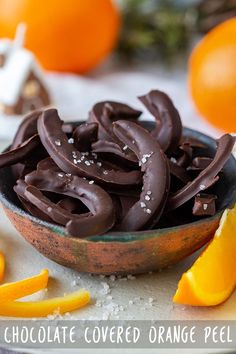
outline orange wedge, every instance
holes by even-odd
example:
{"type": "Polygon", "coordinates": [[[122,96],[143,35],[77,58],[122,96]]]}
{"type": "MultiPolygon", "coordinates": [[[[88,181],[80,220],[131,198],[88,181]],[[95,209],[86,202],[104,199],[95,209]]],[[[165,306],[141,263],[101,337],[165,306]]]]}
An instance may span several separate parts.
{"type": "Polygon", "coordinates": [[[225,301],[232,293],[236,286],[236,204],[233,209],[227,209],[223,214],[218,228],[212,240],[190,269],[185,273],[183,274],[173,299],[174,303],[196,306],[210,306],[217,305],[225,301]]]}

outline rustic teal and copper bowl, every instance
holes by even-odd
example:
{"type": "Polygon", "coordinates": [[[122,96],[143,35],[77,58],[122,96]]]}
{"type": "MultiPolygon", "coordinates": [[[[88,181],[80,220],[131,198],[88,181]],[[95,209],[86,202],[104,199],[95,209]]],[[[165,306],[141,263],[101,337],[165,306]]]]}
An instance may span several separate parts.
{"type": "MultiPolygon", "coordinates": [[[[9,219],[22,236],[40,252],[55,262],[82,272],[88,272],[100,274],[134,274],[152,271],[174,264],[195,251],[209,241],[217,228],[222,211],[233,204],[236,200],[236,161],[232,155],[223,169],[220,180],[215,187],[218,197],[217,207],[218,213],[212,217],[206,217],[199,220],[189,219],[189,208],[182,209],[177,218],[183,224],[172,226],[147,231],[129,232],[109,232],[103,235],[96,235],[85,239],[81,239],[67,236],[63,227],[43,221],[30,215],[22,209],[13,190],[14,181],[10,168],[0,169],[0,200],[9,219]]],[[[205,152],[212,156],[215,152],[215,141],[204,134],[185,128],[183,135],[199,139],[207,147],[205,152]]],[[[143,124],[151,127],[150,121],[143,124]]]]}

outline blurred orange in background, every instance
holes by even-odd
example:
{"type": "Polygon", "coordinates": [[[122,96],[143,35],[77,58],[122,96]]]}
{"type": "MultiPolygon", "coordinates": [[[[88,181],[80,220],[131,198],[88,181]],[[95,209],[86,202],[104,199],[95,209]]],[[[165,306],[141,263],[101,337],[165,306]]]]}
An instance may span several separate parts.
{"type": "Polygon", "coordinates": [[[189,84],[191,93],[195,104],[200,114],[213,124],[225,131],[231,132],[236,131],[236,17],[226,21],[216,27],[205,36],[192,52],[189,64],[189,84]]]}
{"type": "Polygon", "coordinates": [[[13,38],[17,25],[21,22],[25,22],[27,26],[26,39],[25,46],[36,54],[43,67],[49,70],[83,73],[93,68],[103,60],[111,51],[115,45],[118,36],[120,24],[120,17],[117,9],[111,0],[4,0],[0,0],[0,37],[8,37],[13,38]]]}

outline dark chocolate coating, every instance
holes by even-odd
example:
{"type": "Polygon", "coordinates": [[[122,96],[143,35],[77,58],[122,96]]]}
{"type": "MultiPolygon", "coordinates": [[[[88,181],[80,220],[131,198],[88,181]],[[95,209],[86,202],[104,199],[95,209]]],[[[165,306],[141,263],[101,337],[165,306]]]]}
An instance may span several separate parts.
{"type": "Polygon", "coordinates": [[[67,233],[76,237],[84,237],[98,234],[106,232],[114,225],[115,219],[115,214],[112,200],[107,192],[106,192],[100,187],[94,184],[90,184],[89,181],[83,179],[76,176],[71,176],[62,172],[57,172],[52,169],[39,169],[25,176],[25,181],[30,186],[26,188],[25,196],[29,201],[49,216],[55,221],[66,226],[67,233]],[[77,198],[85,204],[91,213],[77,215],[67,211],[59,205],[52,202],[41,193],[42,191],[52,192],[65,195],[73,198],[77,198]],[[35,189],[29,188],[33,186],[37,188],[35,189]]]}
{"type": "Polygon", "coordinates": [[[39,209],[28,201],[25,196],[25,190],[27,186],[27,184],[22,179],[18,179],[16,184],[13,188],[16,193],[18,197],[25,209],[27,211],[32,215],[38,218],[47,222],[53,222],[53,221],[48,215],[44,213],[39,209]]]}
{"type": "Polygon", "coordinates": [[[42,143],[55,163],[59,166],[62,171],[82,177],[90,178],[102,184],[131,186],[139,184],[141,180],[141,175],[139,171],[123,172],[125,171],[106,170],[91,158],[87,157],[74,148],[73,145],[68,143],[68,138],[62,131],[62,125],[63,123],[60,119],[56,110],[54,109],[50,109],[42,113],[38,120],[38,130],[42,143]]]}
{"type": "Polygon", "coordinates": [[[138,158],[141,164],[141,169],[144,174],[143,179],[143,189],[140,195],[139,201],[135,203],[125,216],[119,225],[119,229],[125,231],[133,231],[152,227],[160,218],[164,208],[169,190],[170,176],[168,163],[164,154],[156,140],[143,128],[133,122],[123,121],[118,121],[113,123],[115,135],[134,152],[138,158]]]}
{"type": "Polygon", "coordinates": [[[30,138],[34,135],[38,133],[37,128],[37,122],[38,118],[42,112],[43,111],[34,111],[25,117],[18,129],[13,140],[12,147],[14,149],[30,138]]]}
{"type": "Polygon", "coordinates": [[[113,132],[112,123],[117,120],[124,119],[135,121],[138,119],[142,112],[132,108],[125,104],[117,102],[109,101],[105,101],[103,102],[99,102],[94,105],[89,115],[88,122],[96,122],[98,125],[98,146],[93,145],[93,150],[99,152],[107,152],[107,147],[106,142],[113,142],[112,152],[117,155],[133,162],[137,162],[136,158],[130,149],[124,149],[124,147],[114,134],[113,132]]]}
{"type": "Polygon", "coordinates": [[[198,193],[208,188],[214,184],[218,179],[218,174],[223,167],[230,156],[233,147],[235,142],[235,138],[228,134],[224,134],[218,141],[218,145],[216,153],[214,158],[210,164],[191,182],[186,185],[181,189],[169,197],[168,200],[166,209],[171,210],[176,208],[188,201],[198,193]]]}
{"type": "Polygon", "coordinates": [[[39,146],[40,142],[39,136],[36,134],[20,145],[16,148],[6,152],[0,154],[0,168],[13,165],[22,161],[25,159],[39,146]]]}
{"type": "Polygon", "coordinates": [[[98,124],[96,123],[84,123],[75,128],[73,132],[72,137],[74,140],[74,146],[75,146],[77,150],[84,152],[90,151],[92,143],[96,142],[97,140],[98,128],[98,124]]]}
{"type": "Polygon", "coordinates": [[[185,168],[189,166],[192,160],[192,156],[193,150],[191,146],[188,144],[186,143],[179,146],[180,154],[181,154],[180,157],[177,158],[177,164],[180,166],[185,168]]]}
{"type": "Polygon", "coordinates": [[[152,130],[152,135],[157,139],[163,150],[169,154],[175,150],[178,146],[180,142],[182,135],[182,125],[180,117],[178,112],[169,96],[162,92],[158,90],[152,90],[148,94],[139,97],[140,100],[145,106],[151,114],[155,117],[156,123],[156,129],[152,130]]]}
{"type": "Polygon", "coordinates": [[[104,102],[99,102],[95,104],[92,108],[91,112],[89,113],[89,117],[88,121],[97,123],[99,128],[98,131],[98,140],[117,141],[117,140],[113,132],[112,123],[115,121],[122,119],[133,120],[137,120],[142,113],[142,112],[122,103],[111,101],[102,101],[104,102]]]}
{"type": "Polygon", "coordinates": [[[190,178],[187,173],[185,169],[177,164],[178,163],[175,163],[170,160],[169,161],[170,173],[177,178],[182,182],[186,184],[187,183],[190,181],[190,178]]]}
{"type": "Polygon", "coordinates": [[[192,166],[191,164],[190,169],[202,170],[209,166],[209,165],[212,161],[212,158],[206,157],[195,157],[192,161],[192,166]]]}

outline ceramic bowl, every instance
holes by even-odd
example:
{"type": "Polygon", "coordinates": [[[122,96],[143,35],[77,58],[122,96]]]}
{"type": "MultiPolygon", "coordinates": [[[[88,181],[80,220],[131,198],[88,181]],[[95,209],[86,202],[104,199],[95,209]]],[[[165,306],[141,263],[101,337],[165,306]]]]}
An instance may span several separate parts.
{"type": "MultiPolygon", "coordinates": [[[[103,235],[95,235],[86,239],[71,237],[65,234],[65,229],[55,224],[50,224],[30,215],[22,209],[13,189],[14,181],[10,168],[4,168],[0,170],[0,200],[7,216],[11,222],[19,232],[31,245],[48,258],[60,264],[78,271],[100,274],[134,274],[154,271],[176,263],[200,248],[209,241],[218,226],[220,217],[224,209],[232,205],[236,200],[236,161],[232,155],[223,169],[220,180],[215,187],[218,196],[217,209],[217,214],[211,217],[207,217],[187,223],[183,216],[188,213],[186,208],[181,211],[183,224],[146,231],[130,232],[109,232],[103,235]]],[[[185,128],[183,135],[198,138],[206,147],[207,153],[214,157],[215,149],[215,140],[201,133],[185,128]]],[[[145,121],[144,126],[151,127],[153,123],[145,121]]]]}

